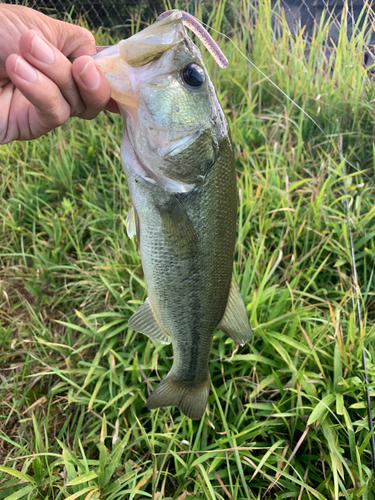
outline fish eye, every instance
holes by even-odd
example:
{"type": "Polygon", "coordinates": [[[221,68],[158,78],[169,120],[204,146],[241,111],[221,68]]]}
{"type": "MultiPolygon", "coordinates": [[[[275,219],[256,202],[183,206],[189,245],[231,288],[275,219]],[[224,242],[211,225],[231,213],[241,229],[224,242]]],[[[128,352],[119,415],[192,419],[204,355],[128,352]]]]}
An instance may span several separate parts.
{"type": "Polygon", "coordinates": [[[184,82],[188,85],[194,87],[198,87],[202,85],[205,81],[205,77],[204,70],[198,65],[194,63],[190,63],[183,69],[181,74],[184,82]]]}

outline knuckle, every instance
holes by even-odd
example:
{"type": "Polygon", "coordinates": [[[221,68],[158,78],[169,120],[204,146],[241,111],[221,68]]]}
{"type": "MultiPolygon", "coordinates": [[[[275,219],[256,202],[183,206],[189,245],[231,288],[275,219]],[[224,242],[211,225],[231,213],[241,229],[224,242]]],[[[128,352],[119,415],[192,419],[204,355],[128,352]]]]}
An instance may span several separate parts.
{"type": "Polygon", "coordinates": [[[66,24],[67,23],[59,22],[58,29],[60,33],[60,37],[65,40],[65,48],[67,53],[71,53],[82,47],[89,47],[92,51],[92,47],[96,47],[95,38],[91,32],[87,29],[79,26],[68,24],[68,30],[66,24]]]}
{"type": "Polygon", "coordinates": [[[70,79],[64,84],[59,84],[59,87],[61,92],[72,108],[75,108],[78,104],[81,99],[79,91],[75,83],[72,79],[70,79]]]}
{"type": "Polygon", "coordinates": [[[81,28],[81,35],[83,39],[84,42],[89,43],[94,43],[95,45],[95,38],[91,32],[87,29],[85,28],[81,28]]]}
{"type": "Polygon", "coordinates": [[[59,88],[63,95],[66,96],[73,95],[77,93],[77,89],[74,83],[68,74],[65,75],[61,76],[60,75],[60,80],[55,82],[54,82],[59,88]]]}
{"type": "Polygon", "coordinates": [[[70,110],[69,106],[61,102],[61,100],[57,100],[48,110],[48,114],[44,120],[48,125],[53,128],[61,125],[65,123],[69,119],[70,115],[70,110]]]}
{"type": "Polygon", "coordinates": [[[71,113],[70,116],[84,117],[81,115],[84,115],[86,111],[86,108],[82,101],[78,103],[71,109],[71,113]]]}
{"type": "Polygon", "coordinates": [[[82,101],[80,93],[74,80],[69,75],[69,78],[65,78],[64,81],[60,81],[58,85],[60,91],[65,100],[68,104],[70,108],[70,116],[76,116],[84,111],[85,107],[82,101]]]}
{"type": "MultiPolygon", "coordinates": [[[[81,44],[82,43],[90,43],[94,41],[95,43],[95,38],[91,32],[87,29],[81,26],[79,26],[75,25],[72,29],[73,30],[74,28],[74,33],[72,32],[74,35],[74,39],[77,46],[81,44]]],[[[60,27],[63,28],[63,26],[60,27]]]]}

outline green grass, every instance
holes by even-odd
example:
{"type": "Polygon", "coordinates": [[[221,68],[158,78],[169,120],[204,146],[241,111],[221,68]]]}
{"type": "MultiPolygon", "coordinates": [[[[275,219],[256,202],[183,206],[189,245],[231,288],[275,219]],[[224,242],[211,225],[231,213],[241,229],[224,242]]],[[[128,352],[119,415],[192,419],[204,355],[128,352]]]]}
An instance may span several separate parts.
{"type": "MultiPolygon", "coordinates": [[[[332,78],[319,68],[328,28],[323,23],[313,42],[310,60],[304,58],[305,43],[302,36],[294,40],[286,32],[276,40],[270,28],[270,8],[266,1],[260,4],[258,22],[249,32],[248,4],[239,4],[233,39],[258,67],[315,119],[327,136],[243,59],[229,42],[221,44],[231,63],[226,71],[220,70],[206,53],[207,65],[230,123],[236,156],[240,200],[234,269],[255,331],[251,343],[239,349],[224,333],[216,331],[210,366],[212,385],[207,412],[199,422],[191,421],[175,408],[147,411],[146,397],[171,366],[172,348],[158,345],[127,328],[127,320],[147,295],[136,244],[126,237],[125,219],[131,203],[120,163],[121,119],[103,113],[92,123],[75,119],[39,140],[0,146],[0,465],[0,498],[51,499],[232,499],[375,499],[360,350],[365,346],[372,398],[375,394],[375,279],[374,96],[360,62],[365,31],[347,42],[343,33],[337,48],[332,78]],[[355,311],[346,202],[348,200],[362,300],[363,325],[359,331],[355,311]],[[343,164],[340,149],[353,166],[343,164]]],[[[220,27],[220,4],[210,24],[220,27]]]]}

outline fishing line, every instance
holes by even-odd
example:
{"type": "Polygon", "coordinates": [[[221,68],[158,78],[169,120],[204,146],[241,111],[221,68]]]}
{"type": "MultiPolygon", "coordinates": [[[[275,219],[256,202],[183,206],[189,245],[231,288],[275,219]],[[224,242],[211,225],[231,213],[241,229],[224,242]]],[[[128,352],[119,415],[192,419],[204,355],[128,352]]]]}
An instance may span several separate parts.
{"type": "MultiPolygon", "coordinates": [[[[342,155],[341,149],[338,151],[333,143],[334,150],[339,154],[340,158],[343,162],[344,180],[344,186],[346,205],[346,211],[352,263],[352,271],[355,293],[355,301],[357,310],[358,322],[358,328],[360,335],[362,330],[361,301],[360,289],[358,283],[358,279],[351,222],[350,217],[346,179],[346,174],[345,163],[362,174],[373,184],[373,181],[368,175],[361,171],[342,155]]],[[[205,23],[196,19],[197,22],[202,24],[208,28],[223,36],[231,42],[239,53],[269,82],[288,100],[302,112],[318,129],[328,140],[329,137],[318,123],[301,107],[291,98],[259,68],[246,56],[230,37],[211,27],[205,23]]],[[[375,470],[375,440],[373,430],[373,424],[367,367],[364,343],[362,339],[362,362],[365,378],[366,388],[365,386],[366,395],[369,430],[371,434],[370,442],[372,454],[373,469],[375,470]]],[[[354,22],[353,14],[352,18],[354,22]]]]}
{"type": "MultiPolygon", "coordinates": [[[[330,139],[330,137],[314,119],[300,106],[290,97],[269,77],[248,58],[235,43],[232,39],[228,36],[200,21],[200,22],[206,26],[210,29],[221,35],[230,41],[241,55],[271,84],[288,100],[308,118],[318,129],[324,136],[325,138],[330,139]]],[[[341,160],[345,162],[355,170],[361,173],[371,182],[374,182],[367,174],[362,171],[343,156],[341,152],[337,150],[333,143],[335,150],[339,155],[341,160]]]]}

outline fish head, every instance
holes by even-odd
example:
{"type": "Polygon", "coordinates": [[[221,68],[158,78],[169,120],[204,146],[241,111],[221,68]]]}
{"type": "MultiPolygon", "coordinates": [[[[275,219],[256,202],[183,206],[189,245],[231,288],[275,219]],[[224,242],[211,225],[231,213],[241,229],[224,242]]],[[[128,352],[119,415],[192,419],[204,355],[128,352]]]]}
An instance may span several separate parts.
{"type": "Polygon", "coordinates": [[[111,94],[118,104],[125,124],[122,159],[137,174],[149,182],[157,184],[167,191],[176,192],[187,192],[202,184],[207,173],[220,154],[220,143],[224,137],[228,137],[228,126],[199,50],[187,35],[180,11],[175,11],[172,15],[154,24],[137,34],[94,56],[97,63],[107,77],[111,90],[111,94]]]}

